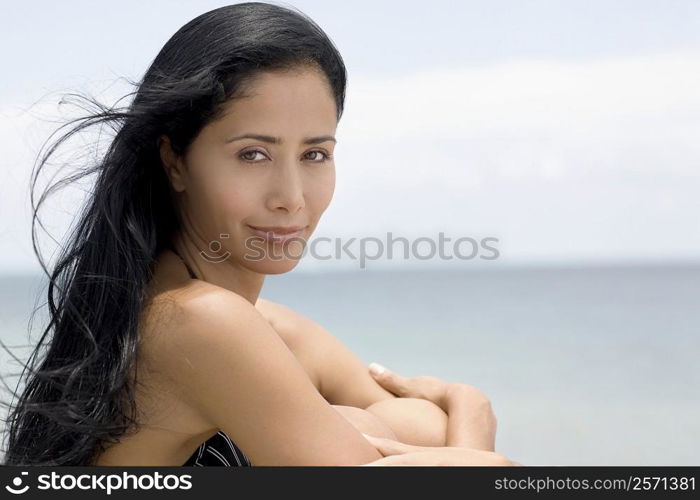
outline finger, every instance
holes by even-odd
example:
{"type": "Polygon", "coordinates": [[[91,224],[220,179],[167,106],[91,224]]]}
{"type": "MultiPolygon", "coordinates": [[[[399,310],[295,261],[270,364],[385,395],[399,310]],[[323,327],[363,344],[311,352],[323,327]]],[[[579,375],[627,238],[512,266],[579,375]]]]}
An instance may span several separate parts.
{"type": "Polygon", "coordinates": [[[363,435],[383,456],[396,455],[411,452],[424,451],[423,447],[411,445],[397,441],[385,438],[381,438],[369,435],[363,433],[363,435]]]}
{"type": "Polygon", "coordinates": [[[369,366],[369,371],[373,378],[383,387],[398,396],[406,396],[406,379],[381,365],[373,362],[369,366]]]}
{"type": "Polygon", "coordinates": [[[431,454],[424,452],[416,452],[412,453],[387,456],[366,464],[361,464],[365,466],[426,466],[435,465],[431,459],[431,454]]]}

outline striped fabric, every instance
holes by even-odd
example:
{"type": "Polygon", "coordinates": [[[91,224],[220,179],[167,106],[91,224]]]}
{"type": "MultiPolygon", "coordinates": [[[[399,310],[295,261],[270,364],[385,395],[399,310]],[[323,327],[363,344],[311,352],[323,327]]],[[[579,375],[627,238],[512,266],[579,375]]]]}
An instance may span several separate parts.
{"type": "Polygon", "coordinates": [[[244,454],[223,431],[218,431],[215,435],[200,445],[183,466],[252,466],[249,460],[244,454]]]}

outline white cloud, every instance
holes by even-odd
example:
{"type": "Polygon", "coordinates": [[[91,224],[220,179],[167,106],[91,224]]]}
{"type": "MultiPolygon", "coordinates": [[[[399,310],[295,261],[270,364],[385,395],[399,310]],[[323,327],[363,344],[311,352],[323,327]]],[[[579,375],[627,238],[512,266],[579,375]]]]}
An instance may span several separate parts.
{"type": "Polygon", "coordinates": [[[515,61],[483,67],[429,71],[406,77],[380,80],[355,76],[350,78],[347,109],[341,129],[354,143],[360,141],[376,143],[378,138],[419,141],[421,145],[444,138],[465,142],[476,140],[498,141],[555,140],[563,145],[612,141],[622,145],[673,140],[680,143],[694,142],[700,127],[700,53],[674,53],[632,58],[613,58],[590,62],[515,61]]]}
{"type": "MultiPolygon", "coordinates": [[[[453,235],[499,236],[503,261],[611,258],[674,258],[700,256],[700,107],[700,52],[674,52],[640,57],[611,58],[585,62],[522,60],[477,67],[435,70],[407,76],[377,79],[350,73],[345,114],[338,128],[336,197],[315,235],[357,236],[386,234],[431,235],[443,230],[453,235]]],[[[25,218],[26,180],[38,142],[26,140],[34,125],[31,119],[5,110],[0,128],[4,157],[0,168],[7,181],[0,200],[3,217],[2,261],[11,268],[34,260],[17,256],[27,247],[29,224],[25,218]]],[[[329,268],[338,263],[302,262],[304,269],[329,268]]]]}
{"type": "Polygon", "coordinates": [[[614,58],[589,62],[515,61],[475,68],[447,69],[388,79],[350,77],[346,113],[339,126],[337,197],[319,231],[342,228],[355,234],[393,233],[430,234],[443,228],[456,234],[472,231],[502,236],[504,259],[674,258],[700,256],[700,149],[700,53],[677,52],[640,57],[614,58]]]}

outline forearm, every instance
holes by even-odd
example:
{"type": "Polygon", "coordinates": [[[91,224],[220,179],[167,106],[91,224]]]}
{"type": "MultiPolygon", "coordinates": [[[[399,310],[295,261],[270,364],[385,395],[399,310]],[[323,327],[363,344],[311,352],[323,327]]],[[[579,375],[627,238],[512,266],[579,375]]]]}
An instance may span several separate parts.
{"type": "Polygon", "coordinates": [[[456,385],[448,391],[442,404],[448,416],[446,428],[446,446],[463,447],[489,451],[494,451],[495,445],[495,421],[491,420],[490,402],[486,398],[475,399],[472,394],[470,398],[463,392],[470,390],[456,385]],[[489,432],[488,429],[494,429],[494,432],[489,432]]]}
{"type": "Polygon", "coordinates": [[[367,407],[366,411],[375,415],[386,424],[394,432],[397,440],[404,443],[422,446],[445,446],[448,421],[447,413],[435,404],[427,400],[415,398],[392,398],[377,402],[367,407]]]}

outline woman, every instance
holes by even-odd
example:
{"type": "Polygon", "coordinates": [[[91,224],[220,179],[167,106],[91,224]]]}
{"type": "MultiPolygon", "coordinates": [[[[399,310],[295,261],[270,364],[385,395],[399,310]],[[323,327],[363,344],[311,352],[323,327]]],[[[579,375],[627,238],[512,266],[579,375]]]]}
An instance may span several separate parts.
{"type": "MultiPolygon", "coordinates": [[[[274,5],[254,2],[221,7],[189,21],[166,43],[145,74],[127,110],[101,108],[78,122],[56,145],[91,124],[110,123],[117,133],[99,164],[84,173],[96,175],[95,187],[49,280],[50,321],[27,366],[26,385],[9,415],[6,465],[339,465],[396,463],[381,456],[400,454],[409,462],[484,464],[511,464],[493,450],[496,423],[487,400],[476,388],[427,377],[404,379],[387,371],[371,376],[359,360],[320,326],[280,305],[258,298],[266,275],[290,272],[331,199],[335,187],[334,136],[343,108],[347,75],[342,59],[323,31],[302,13],[274,5]]],[[[34,183],[52,151],[43,157],[33,177],[34,183]]]]}

